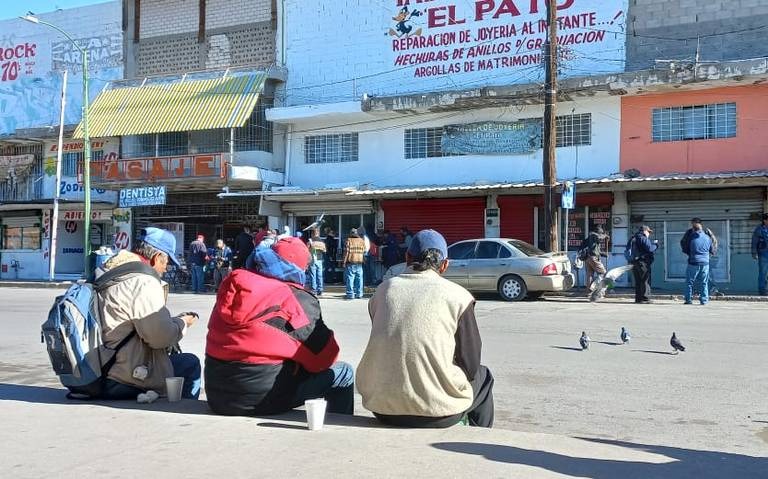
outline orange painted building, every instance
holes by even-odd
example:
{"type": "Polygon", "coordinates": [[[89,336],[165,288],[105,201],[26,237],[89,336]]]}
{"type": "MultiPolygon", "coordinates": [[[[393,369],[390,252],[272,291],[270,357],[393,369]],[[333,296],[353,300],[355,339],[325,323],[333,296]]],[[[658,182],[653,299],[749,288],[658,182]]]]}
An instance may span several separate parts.
{"type": "Polygon", "coordinates": [[[621,107],[621,148],[620,159],[621,171],[636,169],[644,176],[668,173],[702,173],[759,170],[768,169],[768,85],[751,85],[691,91],[683,91],[623,97],[621,107]],[[723,117],[732,114],[735,103],[735,124],[723,125],[723,117]]]}

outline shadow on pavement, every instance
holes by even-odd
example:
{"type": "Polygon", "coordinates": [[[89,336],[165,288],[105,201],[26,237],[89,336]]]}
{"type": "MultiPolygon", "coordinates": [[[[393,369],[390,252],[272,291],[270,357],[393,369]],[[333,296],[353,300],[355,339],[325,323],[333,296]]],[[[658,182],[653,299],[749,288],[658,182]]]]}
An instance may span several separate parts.
{"type": "MultiPolygon", "coordinates": [[[[0,401],[17,401],[41,404],[55,404],[77,406],[99,406],[117,409],[134,410],[169,413],[216,416],[208,407],[207,401],[185,399],[179,402],[170,403],[162,397],[152,404],[140,404],[134,401],[126,400],[71,400],[66,398],[67,389],[51,387],[0,383],[0,401]]],[[[388,428],[374,418],[366,416],[355,416],[340,414],[327,414],[325,424],[332,425],[366,428],[388,428]]],[[[304,411],[294,410],[282,414],[254,416],[243,416],[244,419],[257,419],[265,418],[300,423],[301,425],[282,424],[272,422],[260,423],[259,426],[270,427],[280,427],[286,429],[306,429],[306,416],[304,411]]]]}
{"type": "Polygon", "coordinates": [[[550,348],[555,349],[570,351],[576,351],[581,352],[584,350],[581,348],[574,347],[554,346],[550,346],[550,348]]]}
{"type": "Polygon", "coordinates": [[[669,352],[667,351],[647,350],[631,350],[634,352],[639,352],[652,354],[669,355],[676,355],[676,353],[669,352]]]}
{"type": "Polygon", "coordinates": [[[433,443],[433,447],[445,451],[481,456],[492,461],[530,466],[569,476],[599,479],[695,478],[699,479],[763,477],[768,466],[768,459],[751,456],[712,451],[706,451],[596,439],[578,438],[587,441],[616,446],[666,456],[670,461],[664,463],[612,460],[570,456],[551,452],[519,448],[503,445],[465,442],[453,442],[433,443]]]}
{"type": "Polygon", "coordinates": [[[618,342],[600,341],[599,341],[593,341],[594,343],[612,346],[621,346],[625,343],[618,342]]]}

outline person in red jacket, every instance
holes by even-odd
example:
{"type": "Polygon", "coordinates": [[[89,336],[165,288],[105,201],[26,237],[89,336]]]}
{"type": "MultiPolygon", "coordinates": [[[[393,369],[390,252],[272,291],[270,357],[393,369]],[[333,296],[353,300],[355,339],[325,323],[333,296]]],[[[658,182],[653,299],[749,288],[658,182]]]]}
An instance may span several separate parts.
{"type": "Polygon", "coordinates": [[[304,404],[306,399],[325,398],[328,402],[327,411],[334,413],[353,414],[354,400],[354,371],[349,364],[336,361],[340,349],[332,331],[324,324],[318,299],[303,288],[306,270],[310,257],[309,249],[299,238],[287,237],[280,240],[271,248],[255,249],[249,258],[245,269],[234,270],[221,284],[208,328],[204,374],[207,400],[213,412],[224,415],[250,415],[283,413],[304,404]]]}

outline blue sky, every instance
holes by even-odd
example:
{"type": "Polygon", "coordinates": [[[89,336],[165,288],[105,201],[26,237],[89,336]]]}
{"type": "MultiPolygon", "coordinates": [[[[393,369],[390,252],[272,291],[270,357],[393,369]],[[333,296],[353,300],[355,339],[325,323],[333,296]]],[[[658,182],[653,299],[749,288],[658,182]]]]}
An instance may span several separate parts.
{"type": "Polygon", "coordinates": [[[2,7],[0,7],[0,19],[6,19],[13,18],[24,15],[29,11],[39,14],[54,11],[60,8],[64,9],[93,4],[102,3],[106,0],[10,0],[0,0],[2,7]]]}

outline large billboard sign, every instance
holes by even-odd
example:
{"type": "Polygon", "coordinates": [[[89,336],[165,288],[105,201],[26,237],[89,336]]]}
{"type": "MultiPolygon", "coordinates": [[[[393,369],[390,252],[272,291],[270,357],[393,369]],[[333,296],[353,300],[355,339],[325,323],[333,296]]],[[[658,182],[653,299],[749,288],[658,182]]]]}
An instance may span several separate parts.
{"type": "MultiPolygon", "coordinates": [[[[318,0],[288,0],[286,30],[288,37],[287,56],[292,75],[289,81],[289,95],[302,98],[315,88],[319,97],[334,98],[365,93],[372,95],[398,94],[539,82],[543,80],[544,45],[547,38],[547,10],[545,0],[339,0],[332,2],[318,0]],[[310,30],[298,19],[310,13],[321,25],[310,30]]],[[[623,71],[625,59],[625,29],[627,0],[559,0],[557,8],[558,43],[560,47],[560,72],[564,77],[623,71]]]]}

